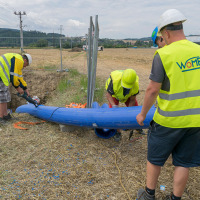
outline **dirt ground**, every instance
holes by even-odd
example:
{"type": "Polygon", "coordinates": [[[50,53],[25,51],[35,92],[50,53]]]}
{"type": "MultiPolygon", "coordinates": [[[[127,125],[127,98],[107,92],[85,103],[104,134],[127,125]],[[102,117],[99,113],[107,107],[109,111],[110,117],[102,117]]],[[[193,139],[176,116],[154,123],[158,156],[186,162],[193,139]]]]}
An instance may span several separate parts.
{"type": "MultiPolygon", "coordinates": [[[[125,200],[136,199],[137,190],[145,185],[146,169],[146,160],[147,148],[146,135],[140,135],[135,131],[132,140],[128,140],[129,135],[129,131],[123,131],[122,141],[118,143],[112,139],[102,139],[97,137],[92,130],[80,128],[74,131],[62,132],[57,124],[47,122],[39,124],[36,126],[25,125],[29,129],[25,131],[13,128],[12,122],[0,128],[0,199],[41,199],[53,200],[57,199],[82,200],[125,200]]],[[[53,96],[58,82],[62,77],[68,77],[68,72],[57,72],[60,68],[60,50],[38,49],[27,49],[26,52],[31,54],[33,58],[33,64],[25,69],[23,73],[25,79],[28,85],[28,88],[32,96],[37,95],[41,100],[42,104],[48,103],[51,96],[53,96]]],[[[104,49],[104,51],[98,52],[97,77],[101,77],[104,81],[108,78],[111,71],[118,69],[124,69],[131,68],[135,69],[139,77],[140,92],[137,98],[139,105],[142,105],[145,90],[149,82],[148,78],[150,73],[152,60],[156,49],[141,49],[104,49]]],[[[77,69],[80,73],[87,74],[87,64],[85,52],[69,52],[64,49],[62,53],[63,63],[63,69],[77,69]]],[[[162,170],[156,191],[157,200],[172,192],[173,168],[170,157],[162,170]],[[165,186],[165,191],[160,190],[161,185],[165,186]]],[[[199,168],[192,168],[187,186],[182,199],[187,200],[195,200],[200,199],[199,184],[200,173],[199,168]]],[[[21,121],[28,121],[35,122],[40,120],[26,114],[19,114],[13,113],[14,122],[21,121]]],[[[15,95],[16,91],[12,88],[12,100],[10,107],[14,111],[16,107],[25,103],[25,100],[21,99],[15,95]]],[[[8,52],[14,52],[19,53],[19,50],[6,50],[0,49],[0,54],[8,52]]]]}

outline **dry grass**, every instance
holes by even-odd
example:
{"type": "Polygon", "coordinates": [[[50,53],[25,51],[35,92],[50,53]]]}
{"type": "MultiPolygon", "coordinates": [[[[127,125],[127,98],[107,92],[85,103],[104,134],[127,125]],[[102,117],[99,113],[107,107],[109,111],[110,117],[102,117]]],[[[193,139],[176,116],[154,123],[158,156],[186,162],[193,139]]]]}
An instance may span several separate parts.
{"type": "MultiPolygon", "coordinates": [[[[120,143],[115,142],[112,138],[107,140],[99,138],[95,135],[93,130],[85,129],[78,129],[72,132],[61,132],[58,125],[50,122],[46,122],[34,126],[28,125],[22,125],[30,128],[27,130],[19,130],[14,128],[11,123],[0,127],[0,199],[21,199],[76,200],[103,200],[107,199],[114,200],[124,200],[135,199],[138,188],[145,186],[147,148],[146,135],[141,137],[135,132],[132,141],[128,141],[129,131],[123,131],[123,137],[120,143]]],[[[155,50],[149,49],[106,49],[102,52],[99,52],[97,76],[105,80],[111,71],[117,69],[124,69],[127,67],[134,67],[140,78],[140,87],[141,91],[138,97],[140,106],[143,101],[144,91],[148,83],[148,77],[150,72],[152,57],[155,50]]],[[[65,76],[69,79],[67,72],[63,75],[53,72],[41,70],[41,66],[56,65],[59,69],[59,50],[26,50],[33,55],[34,64],[29,69],[37,70],[33,72],[25,72],[25,78],[30,86],[30,92],[34,95],[39,93],[38,87],[42,90],[40,94],[52,91],[51,94],[55,94],[52,89],[61,76],[65,76]],[[41,79],[42,81],[36,82],[41,79]]],[[[156,193],[158,200],[172,191],[173,168],[170,157],[163,169],[160,176],[156,193]],[[160,191],[159,185],[165,185],[167,191],[160,191]]],[[[63,51],[63,65],[67,68],[74,68],[82,73],[86,73],[85,52],[73,52],[63,51]]],[[[200,177],[199,168],[192,168],[189,180],[183,198],[185,200],[193,199],[194,200],[200,199],[199,184],[198,182],[200,177]]],[[[18,114],[14,113],[14,122],[19,121],[29,121],[34,122],[40,120],[26,114],[18,114]]],[[[52,97],[51,101],[47,99],[48,104],[55,102],[55,97],[52,97]]],[[[70,91],[66,91],[66,95],[72,94],[70,91]]],[[[58,97],[56,101],[60,101],[58,97]]]]}

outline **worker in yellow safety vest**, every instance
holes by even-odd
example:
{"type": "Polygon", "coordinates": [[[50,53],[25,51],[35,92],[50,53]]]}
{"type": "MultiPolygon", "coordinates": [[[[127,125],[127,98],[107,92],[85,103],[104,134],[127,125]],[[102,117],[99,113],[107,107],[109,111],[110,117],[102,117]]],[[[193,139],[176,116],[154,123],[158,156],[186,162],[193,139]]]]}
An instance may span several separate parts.
{"type": "Polygon", "coordinates": [[[151,123],[148,135],[147,173],[146,185],[145,189],[139,189],[137,197],[141,200],[155,200],[155,189],[161,169],[170,155],[171,153],[174,167],[175,166],[174,174],[173,191],[171,194],[166,196],[166,200],[180,200],[183,194],[189,175],[189,167],[200,167],[200,123],[200,72],[199,68],[200,58],[200,46],[187,40],[183,31],[183,24],[186,20],[186,17],[179,11],[175,9],[169,9],[161,15],[159,23],[158,30],[162,35],[167,45],[157,50],[154,56],[150,77],[150,82],[145,93],[144,103],[141,111],[136,118],[139,125],[143,125],[143,123],[149,110],[157,98],[158,105],[151,123]]]}
{"type": "MultiPolygon", "coordinates": [[[[125,70],[116,70],[112,72],[111,72],[110,76],[106,82],[105,89],[106,87],[106,96],[109,103],[109,107],[112,108],[117,108],[119,104],[119,102],[124,103],[128,107],[134,106],[138,106],[138,103],[135,96],[139,94],[139,78],[136,73],[135,70],[131,69],[127,69],[125,70]]],[[[121,132],[122,131],[118,130],[113,138],[118,142],[121,138],[121,132]]],[[[142,129],[137,129],[138,132],[142,134],[143,133],[142,129]]]]}
{"type": "Polygon", "coordinates": [[[11,96],[9,91],[9,87],[10,83],[11,82],[18,92],[19,93],[23,95],[25,91],[29,96],[29,92],[27,88],[27,84],[23,79],[22,73],[22,69],[31,64],[32,62],[32,58],[29,54],[25,54],[21,56],[20,54],[12,53],[7,53],[1,56],[0,57],[0,123],[5,123],[6,121],[11,119],[11,115],[7,113],[7,103],[11,101],[11,96]]]}

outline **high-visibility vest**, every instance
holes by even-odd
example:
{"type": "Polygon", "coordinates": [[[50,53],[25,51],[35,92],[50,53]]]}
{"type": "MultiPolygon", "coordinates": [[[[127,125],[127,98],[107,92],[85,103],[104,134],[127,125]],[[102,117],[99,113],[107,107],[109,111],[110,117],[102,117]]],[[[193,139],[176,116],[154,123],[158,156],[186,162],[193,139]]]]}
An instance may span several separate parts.
{"type": "Polygon", "coordinates": [[[139,78],[137,75],[136,80],[136,81],[133,88],[131,88],[129,93],[125,96],[123,94],[123,87],[121,85],[121,80],[123,72],[123,70],[116,70],[112,72],[111,73],[110,77],[111,76],[107,81],[105,87],[107,91],[107,89],[109,84],[112,78],[113,86],[114,95],[113,93],[112,97],[114,97],[118,100],[123,103],[127,101],[129,97],[130,97],[138,93],[139,91],[139,78]]]}
{"type": "Polygon", "coordinates": [[[155,52],[159,54],[165,70],[166,74],[169,79],[170,85],[170,91],[161,90],[157,98],[158,103],[158,107],[155,113],[153,118],[155,122],[163,126],[173,128],[199,127],[200,127],[200,46],[187,40],[181,40],[171,43],[171,44],[160,49],[155,52]]]}
{"type": "MultiPolygon", "coordinates": [[[[22,56],[18,54],[12,53],[8,53],[3,55],[0,57],[0,75],[1,79],[6,86],[9,86],[10,82],[10,75],[16,76],[20,78],[23,76],[19,74],[18,73],[14,73],[14,69],[12,71],[11,68],[11,59],[14,57],[21,61],[22,63],[24,62],[22,56]]],[[[14,68],[14,66],[12,67],[14,68]]],[[[22,67],[23,69],[23,66],[22,67]]]]}

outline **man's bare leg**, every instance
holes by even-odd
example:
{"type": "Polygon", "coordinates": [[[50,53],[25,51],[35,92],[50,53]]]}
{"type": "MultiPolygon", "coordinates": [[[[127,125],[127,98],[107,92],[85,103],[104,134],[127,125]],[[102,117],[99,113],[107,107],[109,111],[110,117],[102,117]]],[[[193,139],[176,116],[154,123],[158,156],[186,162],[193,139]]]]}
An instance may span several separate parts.
{"type": "Polygon", "coordinates": [[[161,167],[150,163],[151,162],[147,161],[147,177],[146,184],[147,188],[154,190],[156,187],[159,175],[160,175],[161,167]]]}
{"type": "Polygon", "coordinates": [[[173,190],[173,194],[178,197],[181,197],[183,194],[185,187],[186,186],[189,174],[189,168],[182,167],[178,166],[179,167],[175,167],[174,174],[173,190]]]}
{"type": "Polygon", "coordinates": [[[0,103],[0,118],[4,118],[2,117],[7,115],[7,103],[0,103]]]}

